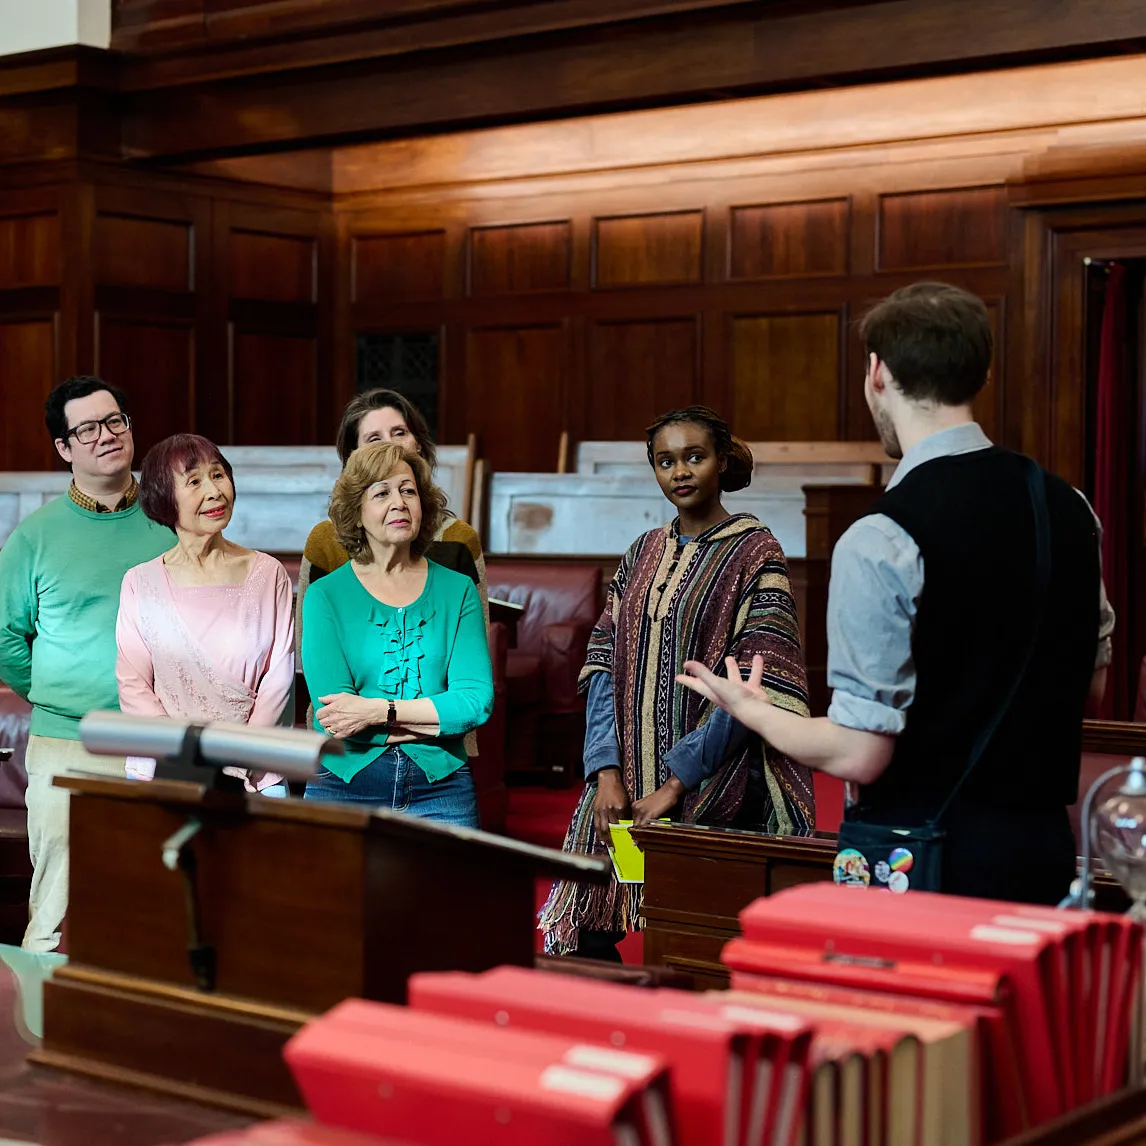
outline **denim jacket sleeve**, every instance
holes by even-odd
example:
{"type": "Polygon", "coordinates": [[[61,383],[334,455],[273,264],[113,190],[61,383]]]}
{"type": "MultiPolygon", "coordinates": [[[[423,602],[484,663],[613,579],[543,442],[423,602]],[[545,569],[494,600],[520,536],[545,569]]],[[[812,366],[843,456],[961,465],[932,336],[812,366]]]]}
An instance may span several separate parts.
{"type": "Polygon", "coordinates": [[[600,770],[610,767],[620,767],[621,763],[615,716],[613,675],[609,672],[599,671],[592,674],[589,683],[586,712],[586,730],[583,754],[584,773],[586,780],[593,778],[600,770]]]}
{"type": "Polygon", "coordinates": [[[678,741],[665,756],[665,764],[689,791],[695,790],[703,781],[711,776],[728,756],[740,748],[748,734],[748,730],[719,708],[710,717],[707,722],[678,741]]]}

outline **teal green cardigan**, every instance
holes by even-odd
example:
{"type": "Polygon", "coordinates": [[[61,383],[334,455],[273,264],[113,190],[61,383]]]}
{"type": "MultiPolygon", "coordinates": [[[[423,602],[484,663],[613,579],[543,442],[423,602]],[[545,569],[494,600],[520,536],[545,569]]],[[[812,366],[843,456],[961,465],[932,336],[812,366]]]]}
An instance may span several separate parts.
{"type": "MultiPolygon", "coordinates": [[[[462,737],[488,720],[493,708],[493,681],[484,616],[472,579],[429,561],[427,579],[421,595],[410,605],[398,609],[378,601],[362,586],[349,562],[310,585],[303,601],[302,663],[307,686],[316,711],[319,697],[345,691],[370,699],[431,699],[438,714],[440,734],[435,740],[400,745],[432,782],[447,777],[467,762],[462,737]]],[[[324,757],[326,768],[347,782],[386,750],[387,735],[379,725],[344,740],[345,754],[324,757]]],[[[323,732],[316,715],[314,729],[323,732]]]]}

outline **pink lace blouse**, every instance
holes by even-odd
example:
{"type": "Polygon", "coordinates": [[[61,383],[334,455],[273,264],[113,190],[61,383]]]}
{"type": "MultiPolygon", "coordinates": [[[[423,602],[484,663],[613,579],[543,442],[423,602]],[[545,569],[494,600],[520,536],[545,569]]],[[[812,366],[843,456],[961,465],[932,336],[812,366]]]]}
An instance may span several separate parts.
{"type": "MultiPolygon", "coordinates": [[[[279,723],[290,699],[294,676],[292,588],[284,566],[267,554],[256,552],[247,578],[241,585],[175,586],[160,557],[130,569],[123,578],[117,626],[117,680],[121,710],[127,713],[272,726],[279,723]]],[[[129,759],[127,773],[142,780],[154,775],[154,760],[129,759]]],[[[259,789],[280,782],[280,778],[268,774],[258,781],[259,789]]]]}

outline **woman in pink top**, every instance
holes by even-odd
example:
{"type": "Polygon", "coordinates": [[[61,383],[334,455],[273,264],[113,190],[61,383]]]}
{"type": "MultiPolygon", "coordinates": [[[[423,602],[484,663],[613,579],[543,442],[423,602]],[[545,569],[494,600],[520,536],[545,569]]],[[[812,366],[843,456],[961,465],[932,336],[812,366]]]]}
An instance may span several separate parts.
{"type": "MultiPolygon", "coordinates": [[[[292,587],[283,565],[266,554],[246,549],[224,538],[223,531],[231,519],[235,494],[231,466],[212,442],[198,435],[176,434],[154,445],[141,464],[140,503],[147,517],[174,530],[176,545],[162,556],[130,569],[123,579],[117,626],[117,681],[122,712],[269,726],[283,722],[294,684],[292,587]]],[[[238,772],[245,776],[248,790],[283,796],[288,794],[280,776],[238,772]]],[[[155,761],[129,757],[127,774],[139,779],[152,779],[155,761]]]]}

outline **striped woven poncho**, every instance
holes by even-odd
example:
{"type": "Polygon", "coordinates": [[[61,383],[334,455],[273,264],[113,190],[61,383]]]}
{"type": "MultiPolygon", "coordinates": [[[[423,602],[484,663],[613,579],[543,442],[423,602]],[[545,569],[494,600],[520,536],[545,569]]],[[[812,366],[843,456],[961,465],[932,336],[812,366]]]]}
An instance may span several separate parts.
{"type": "MultiPolygon", "coordinates": [[[[664,756],[676,742],[703,725],[714,709],[710,702],[674,682],[686,660],[696,660],[723,674],[724,657],[735,656],[746,671],[757,652],[764,657],[764,685],[775,704],[805,716],[809,712],[798,624],[783,551],[770,530],[750,515],[740,513],[681,545],[677,521],[644,535],[626,553],[609,588],[605,609],[593,632],[579,684],[585,690],[593,672],[613,673],[615,714],[625,788],[634,801],[652,793],[669,778],[664,756]]],[[[764,816],[760,828],[776,835],[798,832],[814,827],[814,801],[811,773],[750,736],[697,790],[689,793],[677,813],[684,822],[729,825],[739,812],[763,748],[764,816]]],[[[639,929],[642,886],[613,882],[598,888],[562,881],[555,883],[540,918],[548,952],[560,954],[576,950],[578,929],[618,932],[639,929]]],[[[586,786],[566,836],[564,850],[581,853],[605,851],[593,827],[592,812],[596,786],[586,786]]]]}

